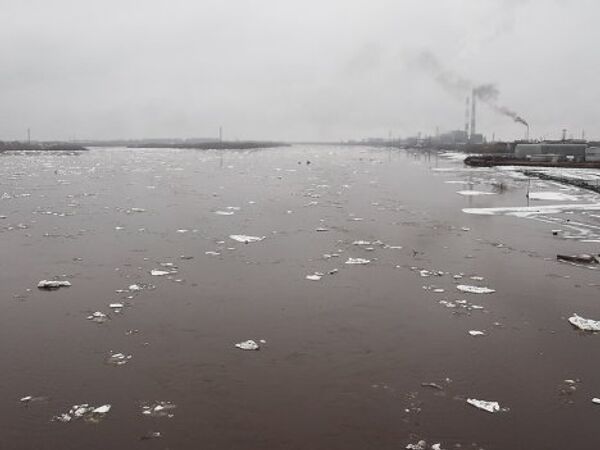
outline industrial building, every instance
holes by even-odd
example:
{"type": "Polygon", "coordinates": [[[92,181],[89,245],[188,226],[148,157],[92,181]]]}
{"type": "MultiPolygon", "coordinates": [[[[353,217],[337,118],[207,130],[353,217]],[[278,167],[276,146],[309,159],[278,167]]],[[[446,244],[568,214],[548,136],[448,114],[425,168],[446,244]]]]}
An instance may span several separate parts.
{"type": "Polygon", "coordinates": [[[518,158],[529,158],[538,161],[546,161],[570,159],[577,161],[583,161],[586,157],[587,143],[558,142],[542,142],[538,143],[520,143],[515,146],[515,156],[518,158]]]}
{"type": "Polygon", "coordinates": [[[585,151],[585,158],[586,162],[600,162],[600,147],[588,147],[585,151]]]}

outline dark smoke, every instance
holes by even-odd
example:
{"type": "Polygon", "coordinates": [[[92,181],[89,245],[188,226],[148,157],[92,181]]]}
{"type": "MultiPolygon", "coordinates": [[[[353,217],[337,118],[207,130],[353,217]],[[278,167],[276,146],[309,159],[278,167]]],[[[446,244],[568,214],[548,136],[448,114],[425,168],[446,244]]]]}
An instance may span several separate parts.
{"type": "Polygon", "coordinates": [[[445,89],[451,93],[462,96],[472,91],[476,98],[488,105],[491,109],[502,115],[509,117],[518,123],[529,126],[526,120],[524,119],[515,112],[504,106],[498,105],[499,90],[495,84],[490,83],[478,85],[472,81],[457,74],[445,68],[431,52],[422,52],[418,58],[418,62],[423,68],[432,73],[436,81],[445,89]]]}

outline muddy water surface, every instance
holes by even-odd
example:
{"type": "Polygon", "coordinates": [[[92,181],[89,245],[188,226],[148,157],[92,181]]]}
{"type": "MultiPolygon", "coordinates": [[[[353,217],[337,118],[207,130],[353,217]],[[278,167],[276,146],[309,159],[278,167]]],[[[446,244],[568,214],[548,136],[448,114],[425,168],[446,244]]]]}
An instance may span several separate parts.
{"type": "Polygon", "coordinates": [[[422,440],[449,449],[595,449],[600,447],[600,407],[590,400],[600,396],[599,336],[575,330],[566,320],[573,313],[600,320],[598,271],[556,262],[556,253],[597,252],[598,211],[558,211],[541,214],[466,214],[465,209],[599,202],[594,195],[550,182],[529,181],[510,171],[468,169],[452,158],[377,148],[297,147],[247,152],[99,149],[78,155],[22,154],[0,156],[0,349],[2,373],[0,384],[0,449],[399,449],[422,440]],[[96,406],[111,404],[110,412],[64,422],[52,419],[83,403],[96,406]],[[564,193],[570,201],[527,200],[526,190],[564,193]],[[500,402],[501,412],[489,413],[466,404],[468,398],[500,402]],[[69,280],[73,286],[53,291],[37,290],[38,281],[69,280]],[[455,288],[460,284],[489,287],[495,294],[468,294],[455,288]],[[233,345],[251,338],[260,344],[260,351],[242,351],[233,345]],[[260,242],[241,243],[229,235],[265,236],[260,242]],[[96,310],[108,316],[102,324],[87,319],[96,310]],[[114,364],[114,353],[132,356],[123,364],[114,364]],[[350,258],[368,260],[368,264],[345,264],[350,258]],[[456,191],[482,191],[491,195],[467,195],[456,191]],[[484,336],[470,336],[472,330],[484,331],[484,336]],[[169,273],[152,277],[152,269],[169,273]],[[305,277],[322,273],[319,281],[305,277]]]}

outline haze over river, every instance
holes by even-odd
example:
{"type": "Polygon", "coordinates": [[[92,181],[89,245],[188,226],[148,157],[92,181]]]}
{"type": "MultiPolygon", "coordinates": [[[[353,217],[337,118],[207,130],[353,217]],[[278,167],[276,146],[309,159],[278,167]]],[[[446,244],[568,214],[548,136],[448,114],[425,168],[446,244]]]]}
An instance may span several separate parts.
{"type": "Polygon", "coordinates": [[[468,169],[454,157],[366,147],[294,146],[246,152],[227,151],[96,149],[76,155],[49,153],[0,155],[0,349],[2,373],[0,384],[0,448],[9,450],[200,449],[296,449],[301,450],[402,449],[421,440],[444,449],[600,449],[600,407],[591,401],[600,395],[600,336],[575,329],[567,320],[573,313],[600,320],[599,271],[556,261],[556,254],[599,253],[599,195],[550,182],[526,179],[513,169],[468,169]],[[467,398],[498,402],[501,410],[492,414],[467,403],[467,398]],[[49,291],[36,288],[40,280],[68,280],[73,286],[49,291]],[[68,414],[72,406],[112,406],[107,413],[68,414]],[[460,292],[457,284],[493,288],[491,295],[460,292]],[[250,339],[260,344],[260,351],[243,351],[234,345],[250,339]],[[248,244],[230,238],[237,235],[265,238],[248,244]],[[590,208],[556,206],[535,211],[538,206],[591,204],[590,208]]]}

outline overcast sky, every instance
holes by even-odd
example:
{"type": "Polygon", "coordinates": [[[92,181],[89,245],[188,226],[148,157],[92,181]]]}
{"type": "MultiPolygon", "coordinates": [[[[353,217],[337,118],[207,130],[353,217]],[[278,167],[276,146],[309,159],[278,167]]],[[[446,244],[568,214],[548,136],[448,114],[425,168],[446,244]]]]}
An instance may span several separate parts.
{"type": "MultiPolygon", "coordinates": [[[[422,61],[422,54],[432,55],[446,71],[477,83],[496,82],[500,92],[498,103],[511,108],[531,123],[531,136],[559,137],[563,127],[578,137],[585,128],[587,137],[600,137],[600,60],[598,56],[600,3],[595,0],[215,0],[0,0],[0,139],[23,139],[29,126],[36,139],[175,137],[216,136],[222,124],[226,139],[326,140],[384,136],[405,136],[464,127],[464,94],[446,90],[422,61]]],[[[479,132],[504,138],[522,137],[525,128],[481,104],[478,117],[479,132]]]]}

